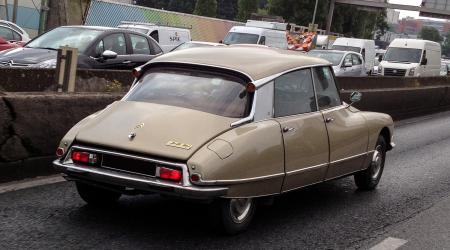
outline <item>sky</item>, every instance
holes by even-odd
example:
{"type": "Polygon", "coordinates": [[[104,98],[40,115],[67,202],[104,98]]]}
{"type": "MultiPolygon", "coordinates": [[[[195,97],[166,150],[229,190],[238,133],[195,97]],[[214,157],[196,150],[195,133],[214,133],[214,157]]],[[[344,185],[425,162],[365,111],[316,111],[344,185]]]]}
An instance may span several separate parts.
{"type": "MultiPolygon", "coordinates": [[[[389,3],[398,4],[412,5],[416,6],[420,6],[422,2],[422,0],[388,0],[389,3]]],[[[398,10],[396,11],[400,11],[399,20],[408,16],[416,18],[419,18],[419,13],[420,12],[408,11],[402,10],[398,10]]],[[[420,18],[424,18],[425,17],[420,17],[420,18]]]]}

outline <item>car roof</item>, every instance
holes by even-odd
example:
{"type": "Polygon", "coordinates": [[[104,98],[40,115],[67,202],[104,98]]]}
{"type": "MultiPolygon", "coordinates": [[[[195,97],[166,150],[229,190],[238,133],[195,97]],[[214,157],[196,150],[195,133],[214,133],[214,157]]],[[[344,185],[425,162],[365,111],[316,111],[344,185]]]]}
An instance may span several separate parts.
{"type": "Polygon", "coordinates": [[[78,28],[94,30],[100,31],[109,32],[119,31],[133,34],[137,34],[141,36],[147,36],[145,37],[149,38],[149,36],[145,34],[131,30],[127,29],[113,27],[95,26],[74,25],[69,26],[61,26],[57,28],[78,28]]]}
{"type": "Polygon", "coordinates": [[[97,26],[92,26],[76,25],[70,25],[68,26],[60,26],[60,28],[81,28],[86,29],[101,30],[105,31],[109,30],[118,29],[113,27],[97,26]]]}
{"type": "Polygon", "coordinates": [[[149,62],[148,66],[159,63],[177,63],[197,65],[209,66],[227,69],[242,73],[249,77],[253,81],[259,80],[268,77],[297,68],[320,65],[331,65],[328,61],[318,58],[310,57],[293,51],[271,48],[220,46],[215,47],[210,47],[192,48],[188,50],[183,50],[177,51],[160,56],[149,62]]]}
{"type": "Polygon", "coordinates": [[[311,52],[317,52],[332,53],[337,53],[344,54],[352,51],[335,50],[327,50],[321,49],[323,50],[319,49],[315,49],[310,51],[311,52]]]}
{"type": "Polygon", "coordinates": [[[226,46],[225,44],[221,43],[210,42],[200,41],[189,41],[184,43],[199,44],[201,44],[215,46],[226,46]]]}
{"type": "Polygon", "coordinates": [[[336,53],[345,54],[349,54],[349,53],[358,55],[362,56],[362,54],[357,52],[352,51],[336,50],[311,50],[310,52],[314,51],[317,52],[315,51],[319,52],[317,51],[328,53],[336,53]]]}

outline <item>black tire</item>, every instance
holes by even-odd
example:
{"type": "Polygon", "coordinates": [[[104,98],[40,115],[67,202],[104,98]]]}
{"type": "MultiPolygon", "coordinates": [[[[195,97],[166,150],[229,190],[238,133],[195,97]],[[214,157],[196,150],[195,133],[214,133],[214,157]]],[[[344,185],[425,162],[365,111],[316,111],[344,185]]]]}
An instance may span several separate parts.
{"type": "Polygon", "coordinates": [[[226,234],[233,235],[240,233],[246,230],[250,224],[253,218],[256,206],[256,202],[255,199],[250,198],[246,199],[221,199],[216,201],[211,208],[213,210],[211,214],[216,222],[214,224],[219,226],[222,232],[225,232],[226,234]],[[246,205],[247,200],[249,203],[248,209],[244,209],[245,211],[243,217],[237,218],[236,215],[236,206],[238,203],[242,203],[242,207],[243,209],[246,205]]]}
{"type": "Polygon", "coordinates": [[[121,195],[121,193],[105,189],[79,182],[76,182],[76,185],[78,193],[83,200],[90,205],[95,206],[99,206],[99,207],[111,205],[117,202],[121,195]]]}
{"type": "Polygon", "coordinates": [[[387,148],[387,143],[383,136],[380,135],[378,138],[377,143],[375,147],[375,151],[370,164],[368,168],[355,174],[354,179],[357,187],[362,190],[371,190],[375,189],[379,182],[383,172],[384,168],[385,161],[387,148]]]}

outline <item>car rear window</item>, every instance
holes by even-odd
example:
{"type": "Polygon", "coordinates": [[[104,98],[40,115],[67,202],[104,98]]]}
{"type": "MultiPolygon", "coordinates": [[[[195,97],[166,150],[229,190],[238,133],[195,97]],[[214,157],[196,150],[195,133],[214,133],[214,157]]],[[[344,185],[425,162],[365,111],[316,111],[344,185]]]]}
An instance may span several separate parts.
{"type": "Polygon", "coordinates": [[[227,117],[238,118],[246,117],[251,107],[251,96],[246,90],[246,84],[244,80],[238,77],[232,75],[188,69],[156,68],[149,71],[141,78],[137,84],[131,91],[126,100],[131,101],[155,103],[192,109],[227,117]]]}

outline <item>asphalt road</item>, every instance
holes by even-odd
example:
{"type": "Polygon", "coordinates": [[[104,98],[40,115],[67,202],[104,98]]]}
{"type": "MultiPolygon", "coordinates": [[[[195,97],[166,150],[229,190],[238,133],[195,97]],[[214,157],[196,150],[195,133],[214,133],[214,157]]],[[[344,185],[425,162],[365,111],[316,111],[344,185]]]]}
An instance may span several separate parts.
{"type": "MultiPolygon", "coordinates": [[[[264,249],[268,248],[329,249],[369,248],[403,228],[412,231],[402,230],[403,234],[395,234],[413,241],[415,236],[421,234],[420,228],[415,230],[416,220],[423,224],[439,223],[439,218],[428,222],[426,213],[432,213],[435,208],[441,214],[443,209],[448,211],[450,191],[450,112],[406,121],[397,125],[395,137],[397,147],[388,154],[385,170],[378,189],[371,192],[356,191],[352,176],[342,179],[314,186],[277,197],[273,206],[259,208],[253,223],[247,232],[233,237],[221,235],[211,227],[206,214],[207,206],[163,198],[156,195],[147,196],[123,197],[117,206],[106,209],[94,209],[86,206],[76,193],[73,184],[65,182],[0,193],[0,249],[152,249],[156,248],[201,249],[225,248],[230,249],[264,249]]],[[[445,242],[428,248],[441,248],[445,242]]],[[[431,233],[427,238],[434,242],[431,233]]]]}

